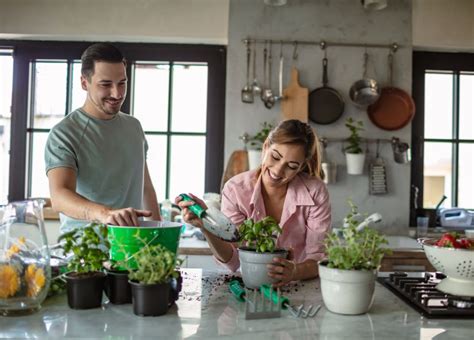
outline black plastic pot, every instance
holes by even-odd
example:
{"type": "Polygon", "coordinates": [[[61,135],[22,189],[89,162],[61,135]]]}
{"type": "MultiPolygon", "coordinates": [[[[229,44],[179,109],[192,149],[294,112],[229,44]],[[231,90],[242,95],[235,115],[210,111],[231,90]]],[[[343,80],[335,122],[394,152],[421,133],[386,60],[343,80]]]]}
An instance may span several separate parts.
{"type": "Polygon", "coordinates": [[[166,314],[169,308],[170,292],[170,282],[155,284],[141,284],[133,281],[129,281],[132,289],[133,313],[140,316],[158,316],[166,314]]]}
{"type": "Polygon", "coordinates": [[[179,293],[181,292],[183,279],[179,271],[177,271],[178,276],[176,277],[178,278],[172,278],[170,281],[169,302],[169,306],[170,308],[179,297],[179,293]]]}
{"type": "Polygon", "coordinates": [[[71,272],[66,274],[68,304],[71,309],[84,309],[99,308],[102,303],[102,295],[103,293],[106,275],[102,272],[82,273],[71,272]]]}
{"type": "Polygon", "coordinates": [[[111,303],[116,304],[127,304],[132,302],[132,298],[131,289],[129,282],[128,275],[128,271],[119,271],[107,270],[107,275],[105,285],[105,292],[111,303]]]}

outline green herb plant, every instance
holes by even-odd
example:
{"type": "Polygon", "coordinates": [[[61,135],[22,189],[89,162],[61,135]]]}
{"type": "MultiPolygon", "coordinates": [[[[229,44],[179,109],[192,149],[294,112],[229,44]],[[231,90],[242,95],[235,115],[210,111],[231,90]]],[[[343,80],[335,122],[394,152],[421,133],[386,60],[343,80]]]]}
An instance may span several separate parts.
{"type": "Polygon", "coordinates": [[[380,246],[389,242],[375,230],[367,227],[358,232],[356,228],[360,222],[354,216],[359,216],[357,207],[350,201],[349,202],[351,209],[345,219],[349,226],[343,229],[343,238],[341,239],[334,233],[330,233],[325,241],[327,257],[327,267],[345,270],[371,270],[378,269],[381,263],[383,256],[391,253],[390,249],[384,248],[380,246]]]}
{"type": "Polygon", "coordinates": [[[262,127],[260,131],[259,131],[254,135],[249,137],[250,146],[255,149],[261,150],[264,143],[268,136],[270,132],[274,127],[274,125],[265,121],[261,124],[262,127]]]}
{"type": "Polygon", "coordinates": [[[345,125],[350,131],[350,136],[346,139],[349,145],[344,148],[345,152],[353,154],[359,154],[363,153],[361,146],[362,140],[360,136],[360,132],[364,130],[362,121],[355,121],[351,116],[346,120],[345,125]]]}
{"type": "Polygon", "coordinates": [[[100,271],[103,269],[103,262],[108,260],[108,256],[110,245],[107,239],[107,228],[105,224],[97,223],[93,222],[81,228],[74,229],[74,230],[64,234],[59,239],[59,241],[66,240],[63,249],[64,254],[66,255],[72,252],[73,256],[69,262],[67,268],[71,271],[78,273],[86,273],[100,271]]]}
{"type": "Polygon", "coordinates": [[[241,244],[254,249],[258,252],[272,252],[275,250],[276,240],[283,230],[281,228],[272,216],[268,216],[257,222],[252,219],[245,220],[239,227],[239,232],[242,236],[241,244]]]}
{"type": "Polygon", "coordinates": [[[133,256],[137,266],[137,269],[131,267],[128,261],[125,261],[119,264],[126,268],[129,272],[128,276],[130,280],[135,281],[141,284],[154,284],[167,282],[169,279],[178,277],[179,273],[176,271],[176,267],[182,263],[182,260],[177,258],[175,254],[163,246],[158,244],[156,245],[151,245],[146,242],[146,240],[140,238],[138,233],[134,236],[138,239],[143,242],[143,247],[137,252],[133,256]]]}

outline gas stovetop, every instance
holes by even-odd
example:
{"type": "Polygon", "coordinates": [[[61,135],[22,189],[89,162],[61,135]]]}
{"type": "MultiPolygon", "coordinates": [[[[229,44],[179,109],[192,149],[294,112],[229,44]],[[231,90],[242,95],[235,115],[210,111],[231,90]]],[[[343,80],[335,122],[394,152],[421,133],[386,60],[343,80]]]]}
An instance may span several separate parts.
{"type": "Polygon", "coordinates": [[[411,273],[395,272],[385,276],[380,276],[377,280],[403,300],[409,305],[420,313],[428,318],[470,318],[474,319],[474,297],[468,297],[456,296],[444,293],[436,289],[437,283],[446,276],[440,273],[423,272],[411,273]]]}

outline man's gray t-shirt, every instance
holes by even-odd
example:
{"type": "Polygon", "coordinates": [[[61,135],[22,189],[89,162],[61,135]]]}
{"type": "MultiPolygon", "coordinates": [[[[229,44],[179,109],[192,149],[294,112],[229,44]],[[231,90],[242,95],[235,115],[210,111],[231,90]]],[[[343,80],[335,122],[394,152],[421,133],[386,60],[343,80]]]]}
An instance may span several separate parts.
{"type": "MultiPolygon", "coordinates": [[[[137,119],[119,111],[111,120],[100,120],[89,115],[81,109],[77,109],[68,115],[51,130],[46,144],[45,155],[46,173],[52,169],[60,167],[67,167],[75,170],[77,178],[76,187],[76,192],[87,199],[116,209],[130,207],[138,209],[143,209],[144,168],[148,146],[141,125],[137,119]]],[[[61,214],[61,233],[69,231],[76,227],[86,224],[88,222],[74,219],[61,214]]]]}

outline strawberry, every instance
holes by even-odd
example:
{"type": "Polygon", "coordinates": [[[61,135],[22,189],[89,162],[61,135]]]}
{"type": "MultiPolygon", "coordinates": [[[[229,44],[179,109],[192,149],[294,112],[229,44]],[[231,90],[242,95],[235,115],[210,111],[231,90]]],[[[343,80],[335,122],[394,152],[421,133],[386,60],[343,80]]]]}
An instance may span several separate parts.
{"type": "Polygon", "coordinates": [[[470,248],[474,247],[474,242],[468,239],[463,238],[465,239],[459,239],[459,243],[461,246],[461,248],[468,249],[472,249],[470,248]]]}

